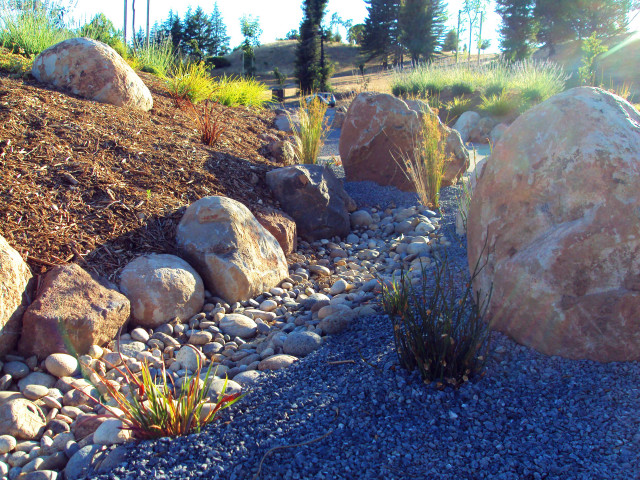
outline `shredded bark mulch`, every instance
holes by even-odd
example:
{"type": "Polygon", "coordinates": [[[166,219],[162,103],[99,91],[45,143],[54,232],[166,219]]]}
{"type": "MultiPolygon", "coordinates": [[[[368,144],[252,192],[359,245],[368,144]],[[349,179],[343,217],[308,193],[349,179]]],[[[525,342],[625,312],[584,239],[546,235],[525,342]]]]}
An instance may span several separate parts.
{"type": "Polygon", "coordinates": [[[50,89],[32,79],[14,79],[0,72],[0,232],[23,257],[37,276],[57,265],[74,262],[95,273],[113,280],[129,260],[145,252],[175,253],[174,231],[186,206],[207,195],[225,195],[241,202],[254,211],[275,205],[265,181],[265,173],[279,165],[259,153],[268,142],[260,136],[265,133],[282,136],[272,128],[274,114],[270,111],[221,107],[225,129],[219,142],[211,147],[202,144],[193,117],[176,107],[163,88],[162,81],[149,74],[140,74],[152,93],[155,107],[148,113],[89,101],[50,89]]]}

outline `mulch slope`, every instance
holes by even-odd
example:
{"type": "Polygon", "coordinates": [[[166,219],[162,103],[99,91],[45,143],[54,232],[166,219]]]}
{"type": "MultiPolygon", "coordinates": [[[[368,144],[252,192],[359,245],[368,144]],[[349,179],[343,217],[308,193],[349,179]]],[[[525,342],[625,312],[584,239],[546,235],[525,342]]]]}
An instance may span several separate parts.
{"type": "Polygon", "coordinates": [[[275,204],[264,181],[267,170],[280,166],[258,153],[267,142],[258,136],[266,132],[277,134],[272,128],[273,113],[268,110],[256,111],[244,107],[224,108],[225,132],[214,147],[203,146],[190,115],[176,108],[164,91],[160,80],[148,74],[140,74],[152,93],[155,105],[150,112],[141,112],[93,102],[48,89],[34,80],[13,79],[0,72],[0,232],[28,263],[34,274],[42,274],[55,265],[74,262],[113,281],[122,267],[134,257],[147,252],[175,252],[174,233],[185,207],[204,196],[221,194],[236,199],[255,211],[275,204]]]}

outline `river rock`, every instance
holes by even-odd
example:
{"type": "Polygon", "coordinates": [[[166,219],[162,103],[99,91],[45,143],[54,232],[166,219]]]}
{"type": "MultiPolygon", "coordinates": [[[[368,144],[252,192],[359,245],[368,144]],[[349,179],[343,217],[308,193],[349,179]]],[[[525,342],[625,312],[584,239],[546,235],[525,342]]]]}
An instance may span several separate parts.
{"type": "Polygon", "coordinates": [[[472,197],[468,219],[468,253],[470,269],[474,268],[479,258],[484,267],[474,281],[474,291],[486,294],[493,284],[493,292],[487,314],[493,328],[505,332],[518,342],[532,347],[545,354],[605,362],[640,360],[640,325],[637,319],[640,306],[640,113],[625,100],[598,88],[581,87],[559,94],[529,110],[515,121],[496,145],[479,178],[472,197]]]}
{"type": "Polygon", "coordinates": [[[136,73],[114,49],[99,41],[87,38],[72,38],[52,46],[41,52],[33,62],[32,75],[39,81],[82,97],[100,102],[147,111],[153,107],[153,99],[149,90],[136,73]]]}
{"type": "Polygon", "coordinates": [[[232,337],[251,338],[255,336],[257,331],[257,324],[253,319],[241,314],[226,314],[221,320],[219,326],[223,333],[232,337]]]}
{"type": "Polygon", "coordinates": [[[75,357],[68,354],[60,353],[55,353],[48,356],[44,362],[48,372],[59,378],[69,376],[73,376],[79,372],[79,365],[78,361],[75,357]]]}
{"type": "Polygon", "coordinates": [[[155,328],[177,317],[183,321],[200,312],[204,304],[204,284],[200,276],[192,266],[178,256],[165,254],[151,254],[138,257],[125,266],[120,275],[120,287],[131,303],[132,320],[135,325],[151,328],[155,328]]]}
{"type": "Polygon", "coordinates": [[[288,335],[284,342],[283,347],[284,353],[298,357],[303,357],[308,355],[322,346],[322,338],[316,333],[308,331],[295,331],[288,335]]]}
{"type": "Polygon", "coordinates": [[[258,370],[262,371],[267,370],[276,370],[288,367],[296,361],[299,360],[295,357],[290,355],[282,354],[278,354],[267,358],[261,361],[258,366],[258,370]]]}
{"type": "Polygon", "coordinates": [[[261,225],[244,205],[227,197],[217,196],[203,197],[188,207],[177,228],[176,241],[180,254],[190,262],[201,274],[208,289],[230,303],[246,300],[280,283],[289,273],[284,253],[277,240],[261,225]]]}
{"type": "Polygon", "coordinates": [[[46,424],[45,417],[39,407],[32,402],[26,399],[14,399],[0,404],[0,435],[9,435],[17,439],[24,440],[33,440],[39,438],[43,431],[46,424]]]}

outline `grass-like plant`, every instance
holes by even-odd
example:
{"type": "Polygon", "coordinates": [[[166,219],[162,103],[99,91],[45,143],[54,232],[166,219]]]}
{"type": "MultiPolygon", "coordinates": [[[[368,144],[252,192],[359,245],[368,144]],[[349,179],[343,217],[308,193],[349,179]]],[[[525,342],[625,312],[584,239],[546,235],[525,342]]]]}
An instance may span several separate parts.
{"type": "Polygon", "coordinates": [[[325,118],[325,114],[327,110],[327,105],[315,96],[310,102],[306,102],[304,98],[300,98],[300,106],[297,113],[299,123],[298,125],[288,113],[289,121],[293,131],[294,142],[293,143],[294,153],[298,161],[303,164],[315,164],[325,139],[328,132],[328,126],[325,118]]]}
{"type": "Polygon", "coordinates": [[[457,387],[482,372],[489,352],[489,326],[483,319],[491,295],[491,291],[483,298],[479,292],[474,300],[471,284],[482,268],[477,263],[469,281],[460,288],[445,253],[440,259],[436,258],[433,268],[422,266],[420,281],[417,287],[413,286],[403,271],[400,281],[391,284],[382,282],[382,308],[391,320],[396,350],[401,366],[410,371],[418,369],[425,383],[437,382],[438,386],[450,385],[457,387]]]}
{"type": "Polygon", "coordinates": [[[207,145],[212,146],[216,144],[227,127],[223,124],[224,117],[224,109],[219,106],[213,100],[205,100],[201,105],[197,106],[190,101],[186,100],[183,105],[185,109],[195,121],[203,143],[207,145]]]}
{"type": "Polygon", "coordinates": [[[131,430],[135,439],[148,439],[184,435],[200,432],[202,427],[214,421],[218,412],[233,405],[242,397],[238,394],[226,395],[226,379],[221,393],[216,399],[210,399],[209,394],[215,374],[211,364],[202,378],[202,365],[200,361],[195,372],[191,377],[186,377],[178,388],[173,381],[172,377],[168,376],[163,362],[159,382],[153,378],[148,363],[144,362],[140,373],[134,375],[123,361],[124,369],[115,368],[128,386],[129,395],[125,394],[103,375],[94,370],[107,394],[124,414],[124,416],[119,415],[105,400],[94,397],[87,392],[83,392],[87,397],[104,407],[113,416],[121,419],[125,428],[131,430]],[[214,403],[213,407],[202,410],[207,403],[214,403]]]}
{"type": "Polygon", "coordinates": [[[471,104],[471,99],[463,97],[454,97],[451,101],[447,102],[444,106],[447,111],[447,122],[451,122],[458,118],[462,113],[466,112],[470,108],[471,104]]]}
{"type": "Polygon", "coordinates": [[[503,90],[500,94],[488,96],[482,95],[481,97],[481,102],[478,108],[487,113],[494,116],[503,116],[511,114],[519,110],[519,109],[522,104],[522,98],[514,92],[503,90]]]}
{"type": "Polygon", "coordinates": [[[242,105],[249,107],[261,108],[266,103],[270,102],[271,93],[264,84],[251,77],[249,78],[229,76],[224,75],[223,77],[217,79],[215,83],[216,87],[212,98],[221,104],[230,107],[242,105]]]}
{"type": "Polygon", "coordinates": [[[451,85],[451,92],[454,97],[459,97],[473,93],[473,84],[469,81],[463,79],[451,85]]]}
{"type": "Polygon", "coordinates": [[[24,76],[30,73],[32,66],[33,60],[17,54],[14,54],[0,46],[0,71],[2,71],[21,76],[24,76]]]}
{"type": "Polygon", "coordinates": [[[168,77],[165,78],[165,85],[169,94],[174,100],[176,106],[180,106],[183,101],[187,100],[195,104],[207,99],[211,98],[216,90],[215,86],[204,62],[186,64],[184,63],[179,63],[173,68],[168,77]]]}
{"type": "Polygon", "coordinates": [[[53,2],[40,2],[32,7],[12,9],[0,6],[0,23],[2,27],[0,31],[0,44],[16,53],[29,57],[38,54],[53,45],[67,39],[73,37],[73,33],[58,22],[59,6],[53,2]]]}
{"type": "Polygon", "coordinates": [[[169,38],[155,42],[151,42],[147,45],[145,41],[134,51],[134,55],[138,62],[142,71],[162,77],[166,77],[175,67],[177,63],[176,57],[173,50],[173,45],[169,38]]]}
{"type": "Polygon", "coordinates": [[[421,130],[414,141],[413,148],[408,152],[398,152],[397,159],[394,155],[395,160],[404,171],[416,190],[422,205],[438,207],[440,190],[445,170],[445,166],[447,158],[445,152],[446,143],[441,130],[436,109],[434,113],[422,112],[421,117],[421,130]]]}

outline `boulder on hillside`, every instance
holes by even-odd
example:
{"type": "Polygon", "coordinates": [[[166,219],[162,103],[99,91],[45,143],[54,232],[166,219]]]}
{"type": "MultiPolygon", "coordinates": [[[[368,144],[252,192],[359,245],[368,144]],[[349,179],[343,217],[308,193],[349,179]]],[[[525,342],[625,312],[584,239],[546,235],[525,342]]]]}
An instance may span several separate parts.
{"type": "Polygon", "coordinates": [[[179,252],[200,274],[209,290],[230,303],[247,300],[253,296],[279,284],[288,274],[288,267],[284,253],[275,237],[260,224],[246,206],[230,198],[219,196],[203,197],[188,207],[177,228],[176,241],[179,252]]]}
{"type": "Polygon", "coordinates": [[[47,273],[42,283],[37,297],[24,313],[22,333],[19,343],[19,351],[25,355],[37,355],[41,360],[53,353],[86,354],[91,345],[102,345],[114,339],[119,329],[129,319],[130,307],[129,300],[122,294],[101,284],[75,263],[56,267],[47,273]]]}
{"type": "Polygon", "coordinates": [[[468,223],[468,259],[472,269],[480,257],[486,265],[474,282],[474,291],[488,292],[492,284],[494,288],[487,316],[493,327],[506,333],[519,342],[546,354],[605,362],[640,360],[640,194],[640,114],[625,100],[597,88],[579,87],[556,95],[522,115],[512,124],[495,147],[479,178],[472,197],[468,223]]]}
{"type": "Polygon", "coordinates": [[[56,44],[40,53],[33,63],[32,74],[39,81],[67,91],[84,98],[100,102],[147,111],[153,107],[153,100],[150,91],[135,72],[113,48],[99,41],[87,38],[73,38],[56,44]]]}
{"type": "Polygon", "coordinates": [[[345,237],[350,231],[350,224],[348,210],[349,203],[353,202],[344,190],[342,183],[329,168],[319,165],[298,165],[271,170],[266,176],[266,182],[281,205],[282,209],[295,220],[299,236],[308,241],[312,241],[335,236],[345,237]]]}
{"type": "MultiPolygon", "coordinates": [[[[366,92],[358,95],[349,108],[341,130],[339,145],[340,156],[348,181],[372,181],[381,185],[392,185],[409,192],[416,189],[401,163],[401,153],[408,154],[414,150],[422,131],[421,116],[425,112],[435,115],[425,102],[414,100],[403,101],[391,95],[366,92]]],[[[468,154],[458,133],[444,125],[438,119],[445,144],[445,152],[449,158],[442,186],[454,184],[468,166],[469,162],[468,154]]]]}
{"type": "Polygon", "coordinates": [[[18,252],[10,246],[4,237],[0,236],[0,283],[2,291],[0,303],[0,355],[5,355],[14,349],[20,334],[23,314],[30,301],[30,296],[32,288],[32,278],[31,271],[18,252]]]}
{"type": "Polygon", "coordinates": [[[204,304],[204,284],[199,274],[185,261],[177,256],[165,254],[151,254],[138,257],[125,266],[120,275],[120,287],[131,303],[132,324],[154,329],[176,317],[183,321],[200,312],[204,304]]]}
{"type": "Polygon", "coordinates": [[[289,254],[297,250],[297,233],[295,221],[289,216],[283,212],[274,209],[269,211],[260,212],[256,212],[255,216],[259,223],[271,233],[277,240],[285,254],[289,254]]]}
{"type": "Polygon", "coordinates": [[[480,114],[474,111],[466,111],[461,114],[454,125],[454,130],[458,131],[464,143],[468,142],[471,131],[476,127],[481,118],[480,114]]]}

